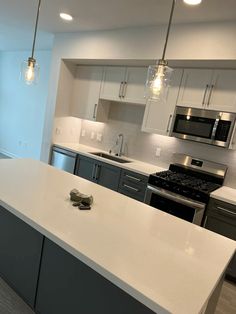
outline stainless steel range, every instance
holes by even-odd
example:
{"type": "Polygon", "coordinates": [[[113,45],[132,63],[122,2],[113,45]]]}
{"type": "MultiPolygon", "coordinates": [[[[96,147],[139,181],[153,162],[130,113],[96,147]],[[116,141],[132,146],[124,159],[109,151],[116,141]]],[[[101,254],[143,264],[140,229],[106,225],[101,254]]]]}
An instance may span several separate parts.
{"type": "Polygon", "coordinates": [[[150,175],[146,192],[145,201],[148,204],[158,209],[198,225],[201,225],[207,203],[209,202],[210,193],[219,188],[223,184],[227,169],[227,166],[181,154],[173,154],[174,163],[169,166],[169,170],[150,175]]]}

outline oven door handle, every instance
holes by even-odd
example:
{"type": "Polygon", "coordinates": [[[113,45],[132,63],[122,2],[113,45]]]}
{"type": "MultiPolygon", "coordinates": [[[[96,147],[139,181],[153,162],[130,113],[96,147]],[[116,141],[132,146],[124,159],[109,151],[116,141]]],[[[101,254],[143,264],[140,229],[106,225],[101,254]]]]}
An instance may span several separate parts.
{"type": "Polygon", "coordinates": [[[185,205],[198,210],[202,210],[205,209],[206,205],[203,203],[202,203],[185,198],[185,197],[169,191],[165,190],[164,189],[155,187],[155,188],[149,185],[147,187],[147,192],[148,190],[155,194],[160,196],[165,197],[165,198],[181,204],[184,205],[185,205]]]}

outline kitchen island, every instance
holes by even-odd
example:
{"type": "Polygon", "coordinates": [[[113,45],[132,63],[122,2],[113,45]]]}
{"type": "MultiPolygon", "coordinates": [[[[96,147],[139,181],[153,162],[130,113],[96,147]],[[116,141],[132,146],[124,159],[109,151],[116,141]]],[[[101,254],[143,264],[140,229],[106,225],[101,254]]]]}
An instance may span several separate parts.
{"type": "Polygon", "coordinates": [[[64,313],[67,307],[67,313],[100,314],[117,313],[121,314],[182,313],[212,313],[226,268],[235,251],[236,242],[157,210],[147,205],[100,186],[37,161],[29,159],[0,160],[0,273],[31,306],[39,313],[45,314],[64,313]],[[69,199],[69,193],[74,187],[84,193],[93,195],[94,203],[90,211],[83,211],[73,206],[69,199]],[[23,271],[14,267],[15,278],[12,274],[11,268],[13,263],[15,259],[16,265],[23,265],[23,271]],[[34,294],[27,299],[27,291],[22,291],[27,285],[31,294],[35,288],[34,294]]]}

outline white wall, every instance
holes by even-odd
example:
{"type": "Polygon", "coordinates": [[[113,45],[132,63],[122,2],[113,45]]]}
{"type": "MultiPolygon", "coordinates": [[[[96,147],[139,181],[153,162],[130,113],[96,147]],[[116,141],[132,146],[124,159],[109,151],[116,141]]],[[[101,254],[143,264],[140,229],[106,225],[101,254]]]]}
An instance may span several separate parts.
{"type": "Polygon", "coordinates": [[[30,52],[15,51],[13,52],[2,52],[0,55],[0,151],[12,156],[19,157],[27,157],[40,159],[44,121],[45,117],[48,89],[49,76],[51,61],[51,51],[40,51],[36,52],[36,59],[40,66],[40,79],[38,84],[33,86],[28,86],[19,80],[21,62],[29,57],[30,52]]]}
{"type": "MultiPolygon", "coordinates": [[[[55,37],[52,60],[53,60],[47,109],[47,119],[45,122],[43,148],[41,158],[47,160],[51,142],[56,100],[58,81],[60,70],[61,59],[122,59],[151,60],[160,58],[162,50],[166,30],[166,26],[160,26],[158,27],[153,27],[116,30],[95,32],[86,32],[70,34],[57,34],[55,37]]],[[[228,22],[226,23],[206,23],[196,24],[174,25],[171,34],[169,44],[167,51],[167,58],[174,60],[236,60],[236,42],[235,40],[236,22],[228,22]]]]}

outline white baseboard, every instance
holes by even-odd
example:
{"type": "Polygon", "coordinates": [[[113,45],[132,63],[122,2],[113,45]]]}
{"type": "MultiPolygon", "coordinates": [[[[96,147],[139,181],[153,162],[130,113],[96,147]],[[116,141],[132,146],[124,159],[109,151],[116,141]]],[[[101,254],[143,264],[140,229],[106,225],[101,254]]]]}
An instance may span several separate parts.
{"type": "Polygon", "coordinates": [[[19,156],[11,153],[6,150],[0,148],[0,153],[1,153],[11,158],[22,158],[19,156]]]}

